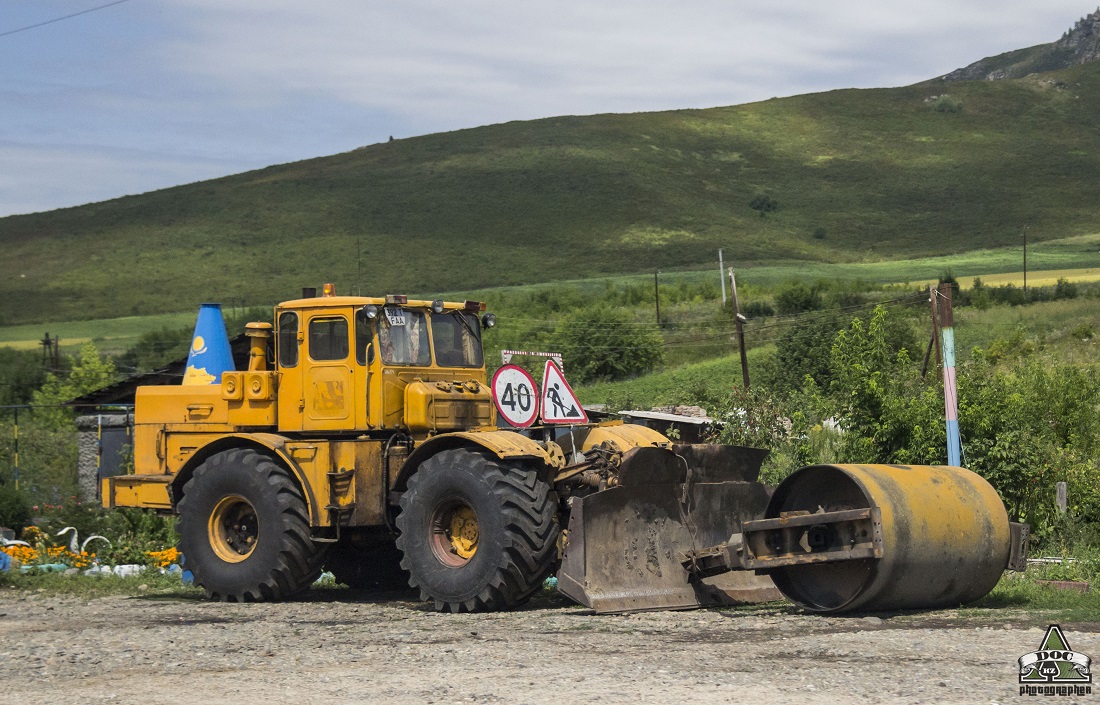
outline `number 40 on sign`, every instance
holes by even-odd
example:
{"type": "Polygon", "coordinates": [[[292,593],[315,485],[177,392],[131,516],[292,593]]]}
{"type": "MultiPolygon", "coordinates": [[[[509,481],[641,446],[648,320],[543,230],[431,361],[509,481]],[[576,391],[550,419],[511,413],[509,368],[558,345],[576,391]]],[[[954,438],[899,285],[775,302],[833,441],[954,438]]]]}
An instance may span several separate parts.
{"type": "Polygon", "coordinates": [[[492,378],[491,388],[495,405],[499,414],[513,427],[524,428],[531,426],[538,416],[540,408],[540,399],[539,388],[533,377],[524,369],[516,365],[508,364],[498,369],[492,378]]]}

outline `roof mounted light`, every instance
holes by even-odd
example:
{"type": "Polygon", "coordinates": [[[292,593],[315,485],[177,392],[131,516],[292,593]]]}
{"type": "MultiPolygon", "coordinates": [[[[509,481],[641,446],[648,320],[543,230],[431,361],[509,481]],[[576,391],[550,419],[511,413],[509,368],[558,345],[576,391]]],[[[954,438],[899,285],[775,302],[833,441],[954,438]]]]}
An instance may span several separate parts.
{"type": "Polygon", "coordinates": [[[469,311],[486,311],[486,305],[484,302],[480,302],[468,300],[464,301],[464,310],[469,311]]]}
{"type": "Polygon", "coordinates": [[[408,299],[406,295],[386,295],[386,304],[407,304],[408,299]]]}
{"type": "Polygon", "coordinates": [[[360,312],[368,319],[373,319],[377,317],[378,313],[378,306],[371,304],[367,304],[360,309],[360,312]]]}
{"type": "Polygon", "coordinates": [[[324,283],[323,290],[322,297],[334,297],[336,294],[335,284],[331,283],[324,283]]]}
{"type": "Polygon", "coordinates": [[[494,327],[496,324],[496,318],[495,314],[491,313],[487,313],[482,316],[481,320],[481,324],[484,329],[488,329],[494,327]]]}
{"type": "Polygon", "coordinates": [[[441,314],[444,309],[444,302],[439,299],[432,301],[431,306],[431,311],[436,314],[441,314]]]}

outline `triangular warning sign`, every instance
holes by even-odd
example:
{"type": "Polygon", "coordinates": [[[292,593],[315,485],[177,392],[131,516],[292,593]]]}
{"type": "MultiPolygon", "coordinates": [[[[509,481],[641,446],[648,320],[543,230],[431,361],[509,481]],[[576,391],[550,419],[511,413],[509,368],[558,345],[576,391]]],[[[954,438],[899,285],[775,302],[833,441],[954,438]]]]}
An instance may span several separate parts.
{"type": "Polygon", "coordinates": [[[564,424],[585,423],[589,420],[581,405],[557,364],[551,359],[547,359],[543,377],[543,388],[541,400],[541,413],[543,424],[564,424]]]}

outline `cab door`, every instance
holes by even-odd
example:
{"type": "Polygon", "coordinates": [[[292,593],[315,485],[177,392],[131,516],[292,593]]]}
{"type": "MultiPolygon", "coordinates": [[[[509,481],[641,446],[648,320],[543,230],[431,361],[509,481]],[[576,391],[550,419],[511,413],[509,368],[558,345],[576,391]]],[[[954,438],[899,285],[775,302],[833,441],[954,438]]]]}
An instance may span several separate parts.
{"type": "Polygon", "coordinates": [[[304,407],[303,430],[351,430],[354,426],[355,399],[353,385],[353,372],[351,358],[351,333],[348,318],[344,315],[318,313],[309,317],[306,322],[305,351],[309,361],[305,363],[304,386],[304,407]]]}
{"type": "Polygon", "coordinates": [[[276,351],[278,370],[278,426],[281,431],[302,431],[305,405],[305,398],[303,386],[303,368],[309,363],[305,360],[304,347],[305,336],[298,311],[277,311],[276,351]]]}

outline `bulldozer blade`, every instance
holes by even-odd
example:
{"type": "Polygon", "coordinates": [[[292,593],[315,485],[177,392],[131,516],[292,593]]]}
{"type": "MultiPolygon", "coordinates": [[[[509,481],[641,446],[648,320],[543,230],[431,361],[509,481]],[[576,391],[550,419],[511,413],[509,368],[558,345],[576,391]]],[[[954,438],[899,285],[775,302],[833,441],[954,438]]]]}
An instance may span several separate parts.
{"type": "Polygon", "coordinates": [[[570,598],[601,613],[686,609],[706,606],[768,601],[782,598],[768,577],[737,571],[700,579],[693,578],[680,562],[688,552],[723,542],[740,531],[742,522],[763,517],[770,495],[762,484],[722,476],[744,476],[746,468],[761,461],[762,455],[732,464],[725,474],[716,464],[709,470],[688,466],[685,455],[658,448],[638,448],[626,453],[619,471],[619,485],[590,495],[572,498],[564,558],[558,574],[558,589],[570,598]]]}

